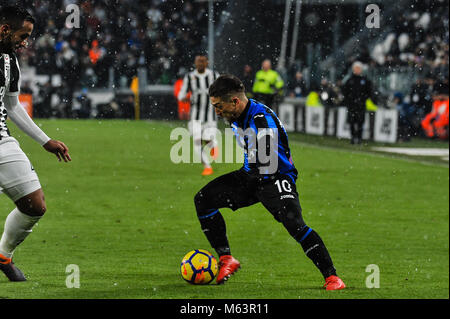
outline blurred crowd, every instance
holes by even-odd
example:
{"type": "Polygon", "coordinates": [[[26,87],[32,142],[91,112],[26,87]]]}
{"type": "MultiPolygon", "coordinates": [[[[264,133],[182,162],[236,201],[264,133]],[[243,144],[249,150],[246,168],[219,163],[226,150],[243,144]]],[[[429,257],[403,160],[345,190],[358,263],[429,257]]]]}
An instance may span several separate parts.
{"type": "Polygon", "coordinates": [[[114,79],[116,88],[128,86],[131,77],[137,74],[137,67],[146,67],[149,82],[155,84],[172,84],[180,67],[191,64],[192,53],[200,49],[207,27],[207,3],[190,0],[182,1],[150,0],[97,0],[85,1],[63,0],[24,0],[25,5],[35,17],[37,21],[35,28],[35,40],[21,58],[24,65],[36,66],[38,74],[61,74],[64,81],[80,88],[107,87],[111,65],[115,74],[114,79]],[[66,20],[70,13],[65,10],[72,3],[79,4],[81,29],[66,27],[66,20]]]}
{"type": "MultiPolygon", "coordinates": [[[[412,1],[410,6],[405,8],[399,17],[389,21],[392,31],[381,41],[375,44],[372,49],[363,47],[347,61],[347,72],[351,69],[351,65],[356,61],[363,61],[368,76],[386,76],[406,69],[415,77],[407,80],[412,84],[401,91],[390,92],[385,96],[375,90],[374,99],[367,102],[367,110],[376,110],[378,106],[397,109],[399,113],[399,140],[407,141],[413,136],[422,136],[448,138],[449,60],[449,3],[445,0],[412,1]],[[428,124],[429,118],[433,115],[432,123],[438,123],[440,118],[447,131],[439,133],[431,132],[428,124]]],[[[332,83],[325,77],[321,78],[320,84],[311,83],[308,88],[301,71],[297,70],[288,83],[288,97],[307,97],[307,103],[318,104],[325,106],[340,106],[345,98],[342,92],[343,83],[350,77],[348,73],[343,74],[336,82],[332,83]]]]}
{"type": "MultiPolygon", "coordinates": [[[[444,139],[448,139],[448,104],[449,98],[448,67],[444,74],[420,76],[403,92],[397,91],[387,96],[382,96],[376,87],[371,83],[371,95],[365,102],[365,110],[370,111],[376,111],[379,107],[398,110],[399,118],[399,141],[409,141],[411,137],[418,136],[444,139]],[[443,130],[437,133],[435,125],[441,126],[443,130]]],[[[323,76],[319,83],[308,83],[301,70],[296,70],[281,87],[275,90],[275,82],[273,86],[273,99],[267,104],[276,109],[277,105],[284,97],[304,99],[306,107],[322,106],[327,107],[347,106],[349,99],[349,93],[345,93],[345,86],[351,74],[346,73],[342,75],[340,79],[334,82],[323,76]]],[[[255,84],[259,78],[247,64],[243,69],[241,76],[249,96],[265,101],[255,91],[255,84]]],[[[360,63],[365,71],[373,66],[360,63]]],[[[365,80],[370,80],[366,75],[365,80]]]]}
{"type": "Polygon", "coordinates": [[[400,66],[411,66],[435,77],[440,77],[444,74],[448,73],[449,45],[448,41],[449,35],[448,1],[424,0],[426,1],[416,1],[410,7],[406,7],[402,15],[392,22],[394,31],[389,33],[384,40],[375,45],[370,57],[379,65],[393,68],[400,66]]]}
{"type": "MultiPolygon", "coordinates": [[[[48,76],[49,80],[45,83],[34,89],[40,116],[54,116],[73,117],[74,104],[79,105],[71,98],[75,92],[95,88],[128,88],[133,77],[138,75],[138,69],[142,68],[146,70],[147,82],[151,84],[170,84],[174,83],[180,70],[191,64],[193,56],[205,46],[208,18],[207,11],[208,3],[191,0],[176,1],[158,0],[23,0],[23,4],[36,19],[33,37],[28,48],[19,54],[22,69],[29,67],[35,68],[37,75],[48,76]],[[66,23],[74,22],[75,18],[67,18],[75,11],[66,9],[72,4],[78,5],[81,28],[71,27],[66,23]],[[56,94],[59,106],[55,109],[48,104],[52,98],[47,94],[56,94]],[[56,75],[57,81],[52,80],[56,75]]],[[[26,90],[31,88],[29,83],[23,83],[26,90]]],[[[11,4],[17,1],[5,0],[11,4]]]]}
{"type": "MultiPolygon", "coordinates": [[[[366,101],[366,111],[376,111],[379,107],[398,110],[399,114],[399,141],[408,141],[415,136],[435,138],[448,139],[448,122],[449,80],[447,76],[436,78],[432,76],[420,77],[404,92],[398,91],[394,92],[388,96],[381,96],[375,86],[372,97],[366,101]],[[440,118],[441,120],[441,126],[445,127],[446,132],[435,133],[426,128],[424,121],[434,113],[432,123],[440,118]],[[444,107],[437,111],[442,104],[444,107]]],[[[291,87],[288,91],[289,96],[294,97],[306,97],[306,104],[310,106],[319,105],[327,107],[335,107],[345,105],[345,97],[343,93],[343,86],[345,83],[345,78],[334,83],[329,81],[325,78],[322,79],[320,85],[308,89],[305,83],[302,79],[302,74],[298,70],[294,80],[290,82],[291,87]],[[303,95],[301,92],[307,92],[303,95]]]]}
{"type": "MultiPolygon", "coordinates": [[[[172,85],[188,71],[196,54],[207,47],[208,3],[204,1],[187,0],[179,1],[157,0],[22,0],[23,5],[36,17],[35,30],[29,48],[20,53],[21,68],[34,67],[37,75],[47,75],[50,79],[33,92],[37,116],[89,117],[92,109],[85,90],[93,88],[128,88],[132,79],[140,68],[146,69],[147,83],[172,85]],[[65,10],[71,4],[77,4],[80,11],[80,24],[83,28],[68,28],[67,18],[71,14],[65,10]],[[55,86],[51,78],[59,75],[60,83],[55,86]],[[57,95],[57,103],[52,100],[52,94],[57,95]],[[74,92],[81,92],[74,100],[74,92]],[[57,108],[48,108],[57,104],[57,108]]],[[[443,92],[448,95],[448,1],[442,0],[415,1],[397,18],[389,22],[394,30],[371,49],[367,49],[347,62],[349,67],[356,60],[362,61],[370,69],[382,68],[392,70],[401,67],[411,67],[419,76],[411,87],[402,92],[394,92],[384,100],[370,101],[368,107],[376,108],[376,104],[399,109],[408,126],[412,135],[421,135],[420,123],[425,116],[432,111],[434,96],[443,92]]],[[[305,98],[308,105],[340,106],[344,100],[342,88],[348,74],[343,74],[333,83],[323,76],[317,84],[306,80],[302,70],[298,69],[285,75],[283,85],[275,89],[274,102],[283,97],[305,98]]],[[[262,99],[271,97],[272,93],[265,96],[253,91],[258,71],[247,64],[240,75],[249,93],[262,99]]],[[[23,80],[22,90],[31,91],[31,84],[23,80]]],[[[217,2],[216,12],[220,12],[222,2],[217,2]]],[[[117,105],[124,102],[117,102],[109,108],[112,112],[117,105]]],[[[131,108],[132,101],[127,99],[127,109],[131,108]]]]}

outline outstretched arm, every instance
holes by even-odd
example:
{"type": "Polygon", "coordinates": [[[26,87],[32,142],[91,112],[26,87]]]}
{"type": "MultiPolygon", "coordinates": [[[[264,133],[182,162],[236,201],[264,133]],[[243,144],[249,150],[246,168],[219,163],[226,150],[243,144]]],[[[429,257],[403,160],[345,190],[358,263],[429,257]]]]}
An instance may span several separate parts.
{"type": "Polygon", "coordinates": [[[51,139],[45,144],[43,146],[47,151],[55,154],[59,161],[64,160],[64,162],[72,161],[71,160],[71,158],[68,152],[68,148],[63,142],[51,139]]]}
{"type": "Polygon", "coordinates": [[[190,100],[187,96],[190,89],[189,81],[190,81],[189,77],[190,76],[186,75],[184,77],[182,86],[177,97],[178,100],[183,102],[187,102],[190,100]]]}
{"type": "Polygon", "coordinates": [[[71,160],[67,147],[64,143],[59,141],[53,140],[46,135],[33,121],[25,110],[20,104],[18,96],[12,95],[5,95],[4,100],[5,106],[8,112],[9,118],[25,133],[36,141],[48,151],[55,154],[60,162],[62,159],[66,162],[71,160]]]}

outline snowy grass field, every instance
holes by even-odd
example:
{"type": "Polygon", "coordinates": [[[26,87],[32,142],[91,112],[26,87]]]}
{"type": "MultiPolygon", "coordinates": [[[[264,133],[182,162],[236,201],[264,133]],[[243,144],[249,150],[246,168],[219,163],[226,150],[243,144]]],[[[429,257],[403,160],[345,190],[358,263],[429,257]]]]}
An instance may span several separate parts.
{"type": "MultiPolygon", "coordinates": [[[[13,135],[18,139],[37,171],[46,196],[48,211],[25,242],[16,250],[14,261],[28,277],[28,282],[11,283],[2,275],[0,279],[0,298],[127,299],[400,299],[449,299],[449,177],[448,162],[416,160],[406,156],[386,155],[371,151],[372,145],[353,148],[345,141],[290,134],[291,147],[294,161],[300,173],[297,183],[305,221],[321,235],[329,250],[339,274],[349,288],[329,293],[322,288],[323,279],[299,246],[260,204],[233,212],[227,209],[222,210],[226,222],[232,252],[241,262],[243,268],[224,285],[193,286],[186,283],[180,276],[180,263],[183,256],[192,249],[203,248],[213,252],[201,230],[196,216],[193,199],[197,191],[213,178],[240,167],[239,163],[214,165],[215,175],[208,177],[201,177],[202,164],[172,164],[169,155],[174,142],[169,139],[171,130],[181,124],[154,121],[36,120],[50,137],[64,141],[68,145],[73,162],[61,163],[9,123],[13,135]],[[67,265],[77,265],[80,271],[80,288],[66,288],[67,265]],[[377,265],[379,270],[379,288],[368,288],[366,282],[371,273],[369,265],[377,265]]],[[[5,195],[0,195],[0,230],[13,205],[5,195]]],[[[449,143],[436,143],[447,148],[449,143]]]]}

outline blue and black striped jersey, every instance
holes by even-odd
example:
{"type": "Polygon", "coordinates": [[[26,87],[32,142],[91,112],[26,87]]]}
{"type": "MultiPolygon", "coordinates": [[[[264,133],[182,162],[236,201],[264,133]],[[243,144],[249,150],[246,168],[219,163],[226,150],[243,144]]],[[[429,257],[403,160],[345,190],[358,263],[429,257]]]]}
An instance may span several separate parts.
{"type": "Polygon", "coordinates": [[[242,169],[251,174],[259,174],[265,179],[271,175],[278,174],[289,175],[295,183],[298,173],[293,162],[288,142],[288,135],[282,123],[273,111],[268,107],[250,98],[246,108],[237,120],[231,124],[236,138],[239,145],[244,148],[244,164],[242,169]],[[269,154],[274,156],[271,160],[275,159],[276,164],[275,171],[268,162],[269,154]],[[261,156],[260,152],[266,150],[265,156],[261,156]]]}

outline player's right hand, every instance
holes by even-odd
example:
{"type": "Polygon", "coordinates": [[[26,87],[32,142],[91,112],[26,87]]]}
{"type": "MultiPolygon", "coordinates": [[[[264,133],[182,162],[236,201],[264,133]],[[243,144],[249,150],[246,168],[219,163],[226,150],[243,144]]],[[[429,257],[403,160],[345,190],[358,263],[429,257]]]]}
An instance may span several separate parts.
{"type": "Polygon", "coordinates": [[[65,162],[71,161],[71,158],[68,152],[68,148],[63,142],[55,140],[51,140],[42,146],[47,150],[47,151],[55,154],[59,161],[64,160],[64,163],[65,162]]]}

